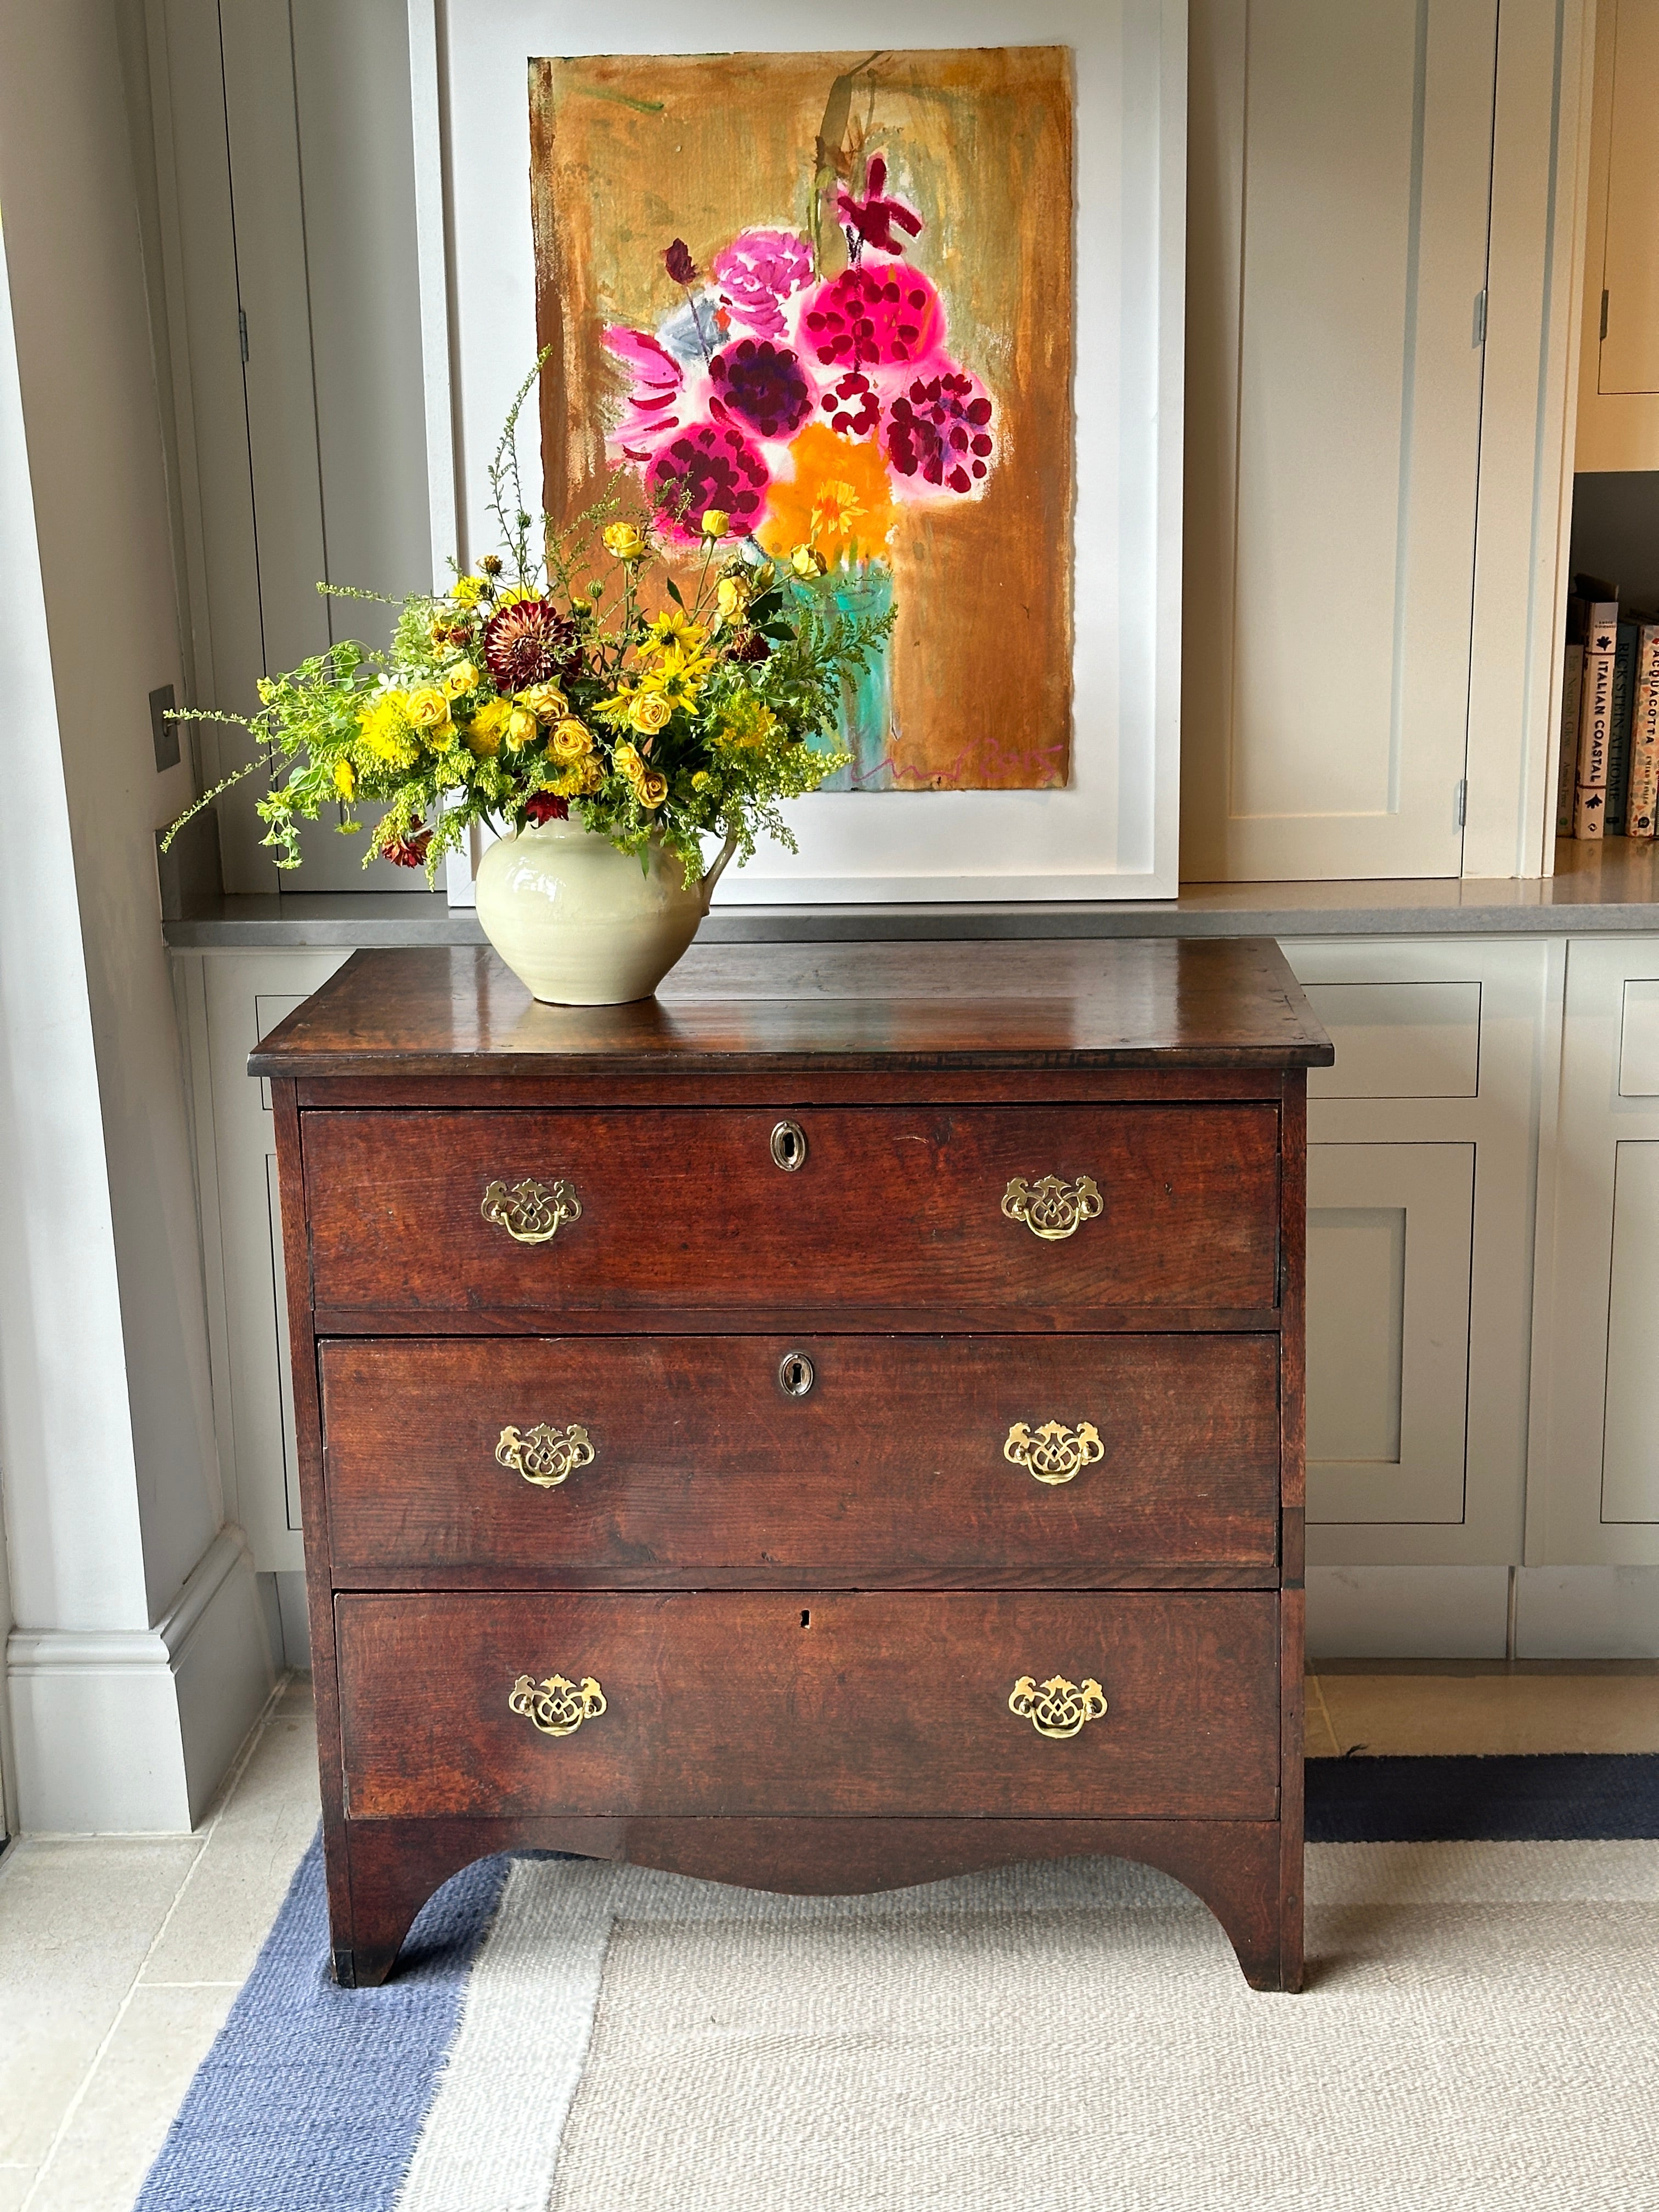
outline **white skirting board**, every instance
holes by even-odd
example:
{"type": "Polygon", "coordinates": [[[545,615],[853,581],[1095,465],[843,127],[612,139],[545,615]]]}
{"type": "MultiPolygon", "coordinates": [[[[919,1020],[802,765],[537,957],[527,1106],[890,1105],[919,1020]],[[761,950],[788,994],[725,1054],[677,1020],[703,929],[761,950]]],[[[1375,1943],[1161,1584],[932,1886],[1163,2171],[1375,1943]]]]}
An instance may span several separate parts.
{"type": "Polygon", "coordinates": [[[222,1529],[163,1619],[144,1632],[13,1631],[5,1650],[20,1824],[27,1833],[185,1833],[194,1826],[274,1683],[275,1668],[249,1553],[239,1528],[222,1529]]]}
{"type": "Polygon", "coordinates": [[[1500,1565],[1310,1567],[1307,1573],[1307,1642],[1310,1658],[1618,1659],[1659,1657],[1659,1567],[1512,1568],[1500,1565]]]}

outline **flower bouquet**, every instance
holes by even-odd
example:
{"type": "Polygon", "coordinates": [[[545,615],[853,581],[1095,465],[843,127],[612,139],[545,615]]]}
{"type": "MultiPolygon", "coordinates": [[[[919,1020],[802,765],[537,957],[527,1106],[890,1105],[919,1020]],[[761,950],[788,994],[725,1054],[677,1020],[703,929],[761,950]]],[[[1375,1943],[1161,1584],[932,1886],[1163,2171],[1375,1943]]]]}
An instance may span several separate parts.
{"type": "MultiPolygon", "coordinates": [[[[849,615],[821,587],[825,563],[804,545],[791,563],[774,561],[729,513],[665,495],[633,512],[618,489],[562,530],[544,515],[537,541],[522,497],[514,433],[541,362],[518,392],[489,469],[490,502],[503,545],[439,593],[404,599],[387,651],[340,641],[289,674],[262,679],[254,714],[185,714],[247,728],[260,743],[258,757],[204,794],[167,835],[244,775],[274,768],[272,787],[257,803],[280,867],[300,865],[299,825],[335,808],[342,833],[361,834],[365,807],[381,807],[364,856],[435,871],[477,822],[505,831],[483,855],[477,882],[481,926],[535,996],[565,1003],[611,1003],[648,995],[690,944],[724,866],[752,855],[760,833],[796,849],[780,803],[812,790],[847,763],[832,741],[844,689],[886,638],[892,614],[849,615]],[[665,538],[674,543],[684,584],[660,562],[665,538]],[[720,855],[705,872],[704,841],[716,839],[720,855]]],[[[332,596],[371,600],[378,595],[322,586],[332,596]]]]}

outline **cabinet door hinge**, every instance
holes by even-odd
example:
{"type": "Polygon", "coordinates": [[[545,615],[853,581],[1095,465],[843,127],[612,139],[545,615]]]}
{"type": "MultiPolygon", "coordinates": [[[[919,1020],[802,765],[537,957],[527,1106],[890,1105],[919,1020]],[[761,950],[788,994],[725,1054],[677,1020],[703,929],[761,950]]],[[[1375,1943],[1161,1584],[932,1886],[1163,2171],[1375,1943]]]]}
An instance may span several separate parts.
{"type": "Polygon", "coordinates": [[[1601,301],[1599,334],[1599,341],[1605,341],[1607,333],[1608,321],[1608,291],[1605,289],[1601,291],[1601,301]]]}
{"type": "Polygon", "coordinates": [[[1472,346],[1477,349],[1484,346],[1486,332],[1487,305],[1487,291],[1484,287],[1475,296],[1474,307],[1472,346]]]}
{"type": "Polygon", "coordinates": [[[1461,829],[1466,826],[1467,814],[1468,785],[1467,779],[1459,779],[1455,787],[1455,825],[1461,829]]]}
{"type": "Polygon", "coordinates": [[[244,366],[247,366],[249,356],[246,313],[239,307],[238,315],[240,360],[244,366]]]}

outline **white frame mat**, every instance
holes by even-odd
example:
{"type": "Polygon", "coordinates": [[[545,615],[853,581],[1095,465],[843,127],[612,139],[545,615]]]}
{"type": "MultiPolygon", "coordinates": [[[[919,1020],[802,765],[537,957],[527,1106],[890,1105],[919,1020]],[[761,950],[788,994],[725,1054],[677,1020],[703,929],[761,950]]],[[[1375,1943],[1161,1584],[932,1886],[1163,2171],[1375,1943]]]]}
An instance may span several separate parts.
{"type": "MultiPolygon", "coordinates": [[[[921,0],[897,37],[884,0],[848,0],[830,16],[787,0],[752,0],[742,15],[742,51],[788,52],[1020,45],[1068,45],[1075,61],[1076,452],[1074,710],[1072,780],[1062,790],[812,794],[788,810],[800,854],[764,843],[752,863],[722,878],[718,905],[1160,898],[1176,892],[1181,622],[1187,40],[1187,0],[921,0]]],[[[526,63],[531,57],[696,50],[683,7],[647,0],[610,12],[568,0],[409,0],[434,570],[486,547],[483,471],[515,389],[537,350],[526,63]]],[[[451,864],[451,902],[472,903],[471,864],[451,864]]],[[[539,459],[526,450],[527,478],[539,483],[539,459]]]]}

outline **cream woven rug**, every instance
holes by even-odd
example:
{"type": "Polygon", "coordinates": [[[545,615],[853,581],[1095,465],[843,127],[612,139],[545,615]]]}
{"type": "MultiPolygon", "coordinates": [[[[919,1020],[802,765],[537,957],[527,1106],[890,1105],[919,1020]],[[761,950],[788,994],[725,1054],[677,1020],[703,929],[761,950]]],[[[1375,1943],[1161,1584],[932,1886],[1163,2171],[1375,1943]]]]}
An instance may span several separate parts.
{"type": "Polygon", "coordinates": [[[140,2197],[141,2212],[1655,2212],[1659,2206],[1659,1843],[1587,1841],[1319,1844],[1309,1848],[1310,1987],[1298,1997],[1251,1993],[1208,1912],[1165,1878],[1109,1860],[1017,1868],[873,1899],[794,1901],[589,1862],[489,1861],[456,1878],[428,1908],[385,1989],[342,1992],[329,1981],[320,1861],[314,1847],[140,2197]]]}
{"type": "Polygon", "coordinates": [[[1206,1911],[1166,1879],[1108,1860],[1012,1869],[880,1899],[790,1902],[630,1871],[531,1863],[514,1868],[487,1957],[520,1982],[521,2055],[538,2046],[536,1971],[553,1923],[607,1923],[588,2050],[559,2142],[550,2205],[565,2212],[1146,2212],[1539,2208],[1539,2212],[1654,2212],[1659,2194],[1659,1845],[1626,1843],[1322,1846],[1310,1850],[1310,1988],[1297,1998],[1251,1993],[1206,1911]]]}

